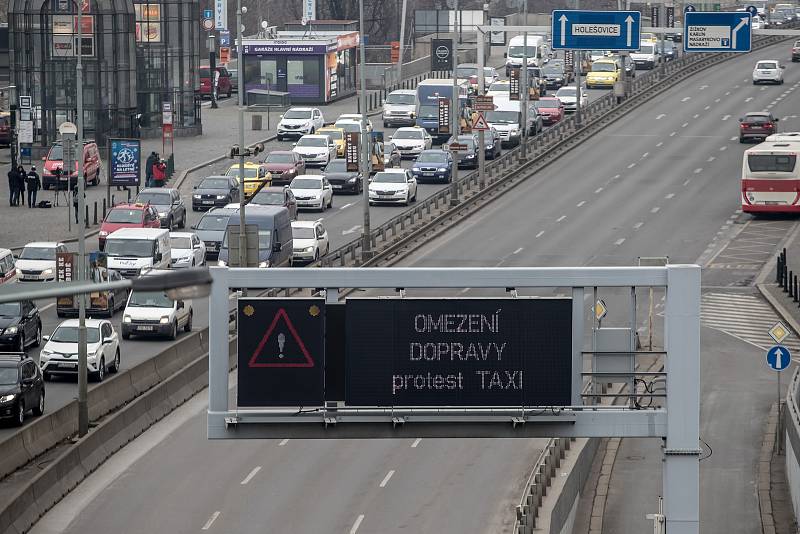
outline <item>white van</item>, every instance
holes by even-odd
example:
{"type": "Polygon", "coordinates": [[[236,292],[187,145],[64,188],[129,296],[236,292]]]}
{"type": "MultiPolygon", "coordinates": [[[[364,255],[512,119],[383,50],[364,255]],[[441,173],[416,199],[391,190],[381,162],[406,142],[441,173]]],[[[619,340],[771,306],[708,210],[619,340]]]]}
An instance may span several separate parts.
{"type": "MultiPolygon", "coordinates": [[[[545,37],[540,35],[527,35],[527,62],[528,66],[536,66],[540,67],[549,61],[550,49],[545,37]]],[[[510,39],[505,57],[506,57],[506,76],[509,76],[512,68],[521,68],[525,51],[525,35],[519,35],[510,39]]]]}
{"type": "MultiPolygon", "coordinates": [[[[192,332],[193,312],[191,300],[174,300],[170,298],[162,291],[133,291],[129,296],[124,312],[121,328],[122,338],[126,340],[133,336],[147,336],[166,337],[170,339],[176,339],[181,328],[185,332],[192,332]]],[[[163,274],[165,270],[153,269],[145,272],[143,276],[163,274]]]]}
{"type": "MultiPolygon", "coordinates": [[[[501,141],[503,147],[512,147],[517,145],[521,142],[522,130],[520,126],[521,119],[521,101],[495,97],[494,102],[495,111],[491,111],[485,112],[485,118],[490,127],[495,128],[500,135],[501,141]]],[[[526,116],[528,131],[533,127],[536,116],[536,112],[531,102],[529,102],[531,109],[526,116]]]]}
{"type": "Polygon", "coordinates": [[[169,230],[152,228],[122,228],[108,235],[106,239],[105,252],[107,256],[107,268],[118,272],[124,277],[138,277],[144,268],[169,268],[171,261],[171,251],[169,230]]]}

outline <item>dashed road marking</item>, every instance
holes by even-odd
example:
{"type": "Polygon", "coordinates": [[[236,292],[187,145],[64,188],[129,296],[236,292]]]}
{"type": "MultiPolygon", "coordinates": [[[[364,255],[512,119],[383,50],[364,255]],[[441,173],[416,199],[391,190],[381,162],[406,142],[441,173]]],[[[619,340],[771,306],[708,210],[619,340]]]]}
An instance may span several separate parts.
{"type": "Polygon", "coordinates": [[[390,470],[386,475],[379,485],[379,487],[384,488],[387,484],[396,471],[394,470],[390,470]]]}
{"type": "Polygon", "coordinates": [[[645,152],[642,156],[642,159],[647,158],[649,156],[649,152],[645,152]]]}
{"type": "Polygon", "coordinates": [[[630,164],[626,167],[629,169],[630,169],[636,166],[636,163],[635,162],[630,164]]]}
{"type": "Polygon", "coordinates": [[[241,485],[245,485],[249,483],[250,480],[261,470],[261,466],[256,466],[240,483],[241,485]]]}
{"type": "Polygon", "coordinates": [[[661,147],[663,144],[663,142],[660,142],[655,145],[657,147],[661,147]]]}
{"type": "Polygon", "coordinates": [[[651,208],[651,213],[656,214],[660,209],[660,207],[658,206],[651,208]]]}
{"type": "Polygon", "coordinates": [[[691,99],[691,97],[689,96],[685,97],[681,100],[681,102],[685,102],[691,99]]]}
{"type": "Polygon", "coordinates": [[[656,118],[656,120],[659,120],[666,116],[666,115],[662,113],[663,114],[659,114],[656,118]]]}
{"type": "Polygon", "coordinates": [[[683,128],[687,127],[689,123],[687,122],[683,123],[682,126],[683,128]]]}
{"type": "Polygon", "coordinates": [[[636,230],[640,229],[643,226],[644,222],[639,222],[632,226],[636,230]]]}
{"type": "Polygon", "coordinates": [[[418,447],[419,443],[421,442],[422,438],[416,438],[414,442],[412,443],[411,448],[415,448],[418,447]]]}
{"type": "Polygon", "coordinates": [[[598,194],[603,191],[603,187],[598,187],[600,188],[596,189],[594,193],[597,194],[598,194]]]}
{"type": "Polygon", "coordinates": [[[285,446],[289,441],[289,438],[285,438],[277,445],[281,446],[285,446]]]}
{"type": "Polygon", "coordinates": [[[539,238],[540,237],[546,232],[543,231],[541,231],[536,234],[535,238],[539,238]]]}
{"type": "Polygon", "coordinates": [[[566,215],[563,215],[557,219],[556,222],[562,222],[565,218],[566,220],[566,215]]]}
{"type": "Polygon", "coordinates": [[[718,150],[723,151],[727,150],[727,146],[723,146],[718,150]]]}
{"type": "Polygon", "coordinates": [[[516,255],[517,254],[524,250],[524,247],[519,247],[519,248],[515,250],[512,254],[516,255]]]}
{"type": "Polygon", "coordinates": [[[625,239],[626,238],[621,238],[616,241],[615,240],[615,245],[618,246],[619,246],[624,243],[625,239]]]}
{"type": "Polygon", "coordinates": [[[360,514],[351,528],[349,532],[349,534],[356,534],[360,526],[360,525],[364,519],[364,514],[360,514]]]}
{"type": "Polygon", "coordinates": [[[701,168],[697,168],[692,171],[696,174],[697,174],[701,173],[703,169],[701,168]]]}
{"type": "Polygon", "coordinates": [[[684,187],[688,185],[691,181],[690,177],[689,179],[686,179],[683,183],[683,185],[684,187]]]}
{"type": "Polygon", "coordinates": [[[710,156],[707,160],[707,162],[712,162],[717,158],[714,156],[710,156]]]}
{"type": "Polygon", "coordinates": [[[211,516],[204,526],[203,525],[202,530],[209,530],[212,525],[219,516],[222,513],[219,511],[215,511],[211,516]]]}
{"type": "Polygon", "coordinates": [[[665,196],[665,199],[671,199],[675,197],[675,195],[674,193],[670,193],[665,196]]]}
{"type": "Polygon", "coordinates": [[[582,201],[580,202],[575,206],[579,208],[586,204],[586,201],[582,201]]]}
{"type": "Polygon", "coordinates": [[[732,115],[724,115],[722,118],[723,121],[727,121],[731,116],[732,115]]]}

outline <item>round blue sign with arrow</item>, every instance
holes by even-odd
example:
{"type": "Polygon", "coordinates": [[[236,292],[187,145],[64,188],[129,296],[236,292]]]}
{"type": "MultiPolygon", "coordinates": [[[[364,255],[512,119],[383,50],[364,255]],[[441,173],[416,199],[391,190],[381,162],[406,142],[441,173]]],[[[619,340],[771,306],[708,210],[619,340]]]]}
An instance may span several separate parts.
{"type": "Polygon", "coordinates": [[[758,15],[758,9],[754,6],[751,5],[746,7],[745,11],[749,12],[751,15],[752,16],[754,17],[758,15]]]}
{"type": "Polygon", "coordinates": [[[777,344],[769,349],[766,354],[766,361],[768,366],[773,370],[778,371],[782,371],[788,368],[791,362],[791,354],[788,348],[777,344]]]}
{"type": "Polygon", "coordinates": [[[687,4],[684,8],[684,12],[695,12],[696,10],[695,6],[691,4],[687,4]]]}

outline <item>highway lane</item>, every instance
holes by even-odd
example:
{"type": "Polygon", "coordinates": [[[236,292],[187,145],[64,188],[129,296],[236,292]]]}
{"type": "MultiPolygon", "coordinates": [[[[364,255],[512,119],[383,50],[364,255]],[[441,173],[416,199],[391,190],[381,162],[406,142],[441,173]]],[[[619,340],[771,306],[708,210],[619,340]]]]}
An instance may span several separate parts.
{"type": "MultiPolygon", "coordinates": [[[[764,107],[799,80],[795,73],[787,68],[787,86],[754,88],[744,82],[755,59],[779,54],[783,45],[725,63],[661,95],[577,148],[574,156],[559,160],[500,200],[431,243],[403,263],[416,266],[571,265],[633,265],[637,256],[669,255],[672,262],[690,262],[713,252],[726,235],[722,228],[738,208],[738,180],[742,146],[730,139],[738,134],[735,119],[740,112],[764,107]],[[713,75],[713,86],[699,89],[707,83],[713,75]]],[[[91,500],[92,511],[69,529],[104,530],[99,516],[120,525],[129,523],[111,517],[126,508],[126,519],[146,528],[149,518],[136,518],[133,511],[142,509],[128,503],[137,492],[122,490],[137,481],[157,480],[166,460],[187,465],[216,465],[212,457],[203,456],[202,422],[193,433],[181,426],[172,434],[179,444],[175,458],[164,450],[144,456],[151,466],[141,463],[124,472],[125,484],[113,485],[115,509],[103,497],[91,500]]],[[[247,505],[234,498],[240,482],[233,477],[214,485],[223,503],[218,509],[205,504],[202,524],[218,511],[217,522],[233,516],[247,518],[230,530],[226,522],[217,526],[227,532],[246,532],[255,524],[275,524],[272,519],[301,518],[303,526],[316,524],[291,507],[295,501],[285,500],[276,517],[264,510],[270,499],[257,496],[247,505]]],[[[409,470],[421,479],[447,480],[467,464],[485,464],[498,471],[515,462],[499,452],[483,454],[479,445],[473,441],[464,459],[453,465],[418,466],[401,463],[359,474],[359,489],[373,485],[390,469],[396,470],[387,487],[401,480],[399,473],[409,470]]],[[[307,464],[317,465],[313,451],[293,456],[295,469],[280,477],[281,483],[314,492],[319,474],[302,468],[307,464]]],[[[350,522],[363,513],[364,531],[382,530],[384,525],[395,525],[406,501],[383,504],[377,517],[348,508],[350,522]]],[[[354,446],[367,458],[388,444],[378,441],[354,444],[336,441],[318,449],[332,459],[340,447],[354,446]]],[[[243,479],[258,463],[228,453],[225,466],[243,479]]],[[[475,504],[465,496],[477,490],[472,483],[450,488],[449,496],[465,510],[475,504]]],[[[484,480],[478,484],[485,495],[495,495],[509,486],[484,480]]],[[[628,315],[613,303],[607,326],[619,325],[628,315]]],[[[187,491],[206,504],[206,488],[192,484],[187,491]]],[[[193,516],[178,508],[185,530],[196,529],[193,516]]],[[[347,478],[332,494],[348,496],[355,492],[347,478]]],[[[430,507],[438,507],[446,492],[440,487],[434,497],[426,497],[430,507]]],[[[336,515],[332,522],[340,531],[353,524],[336,515]]],[[[408,519],[408,527],[421,532],[422,519],[408,519]]],[[[466,288],[453,294],[479,295],[486,293],[466,288]]],[[[652,509],[627,511],[626,515],[639,517],[652,509]]],[[[753,502],[730,503],[747,511],[753,502]]],[[[158,493],[170,502],[179,502],[170,494],[158,493]]],[[[261,462],[273,459],[271,454],[261,454],[261,462]]],[[[305,508],[305,515],[315,515],[315,509],[305,508]]],[[[363,498],[369,500],[369,491],[361,490],[363,498]]],[[[263,442],[262,447],[274,447],[274,442],[263,442]]],[[[647,471],[645,478],[661,476],[647,471]]]]}

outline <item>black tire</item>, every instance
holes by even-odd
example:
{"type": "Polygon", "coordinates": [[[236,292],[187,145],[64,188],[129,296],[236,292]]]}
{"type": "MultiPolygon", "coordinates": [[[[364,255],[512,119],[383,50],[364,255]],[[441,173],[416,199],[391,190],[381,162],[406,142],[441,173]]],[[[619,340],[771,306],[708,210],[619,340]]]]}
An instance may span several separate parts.
{"type": "Polygon", "coordinates": [[[20,333],[18,338],[18,342],[17,346],[18,352],[24,353],[25,351],[25,341],[24,334],[20,333]]]}
{"type": "Polygon", "coordinates": [[[740,143],[745,143],[745,139],[742,137],[740,137],[739,140],[740,143]]]}
{"type": "Polygon", "coordinates": [[[36,406],[32,410],[33,416],[40,416],[44,413],[45,405],[44,400],[45,402],[45,393],[43,388],[39,395],[39,400],[36,406]]]}
{"type": "Polygon", "coordinates": [[[14,423],[15,426],[21,426],[24,424],[25,412],[25,408],[24,403],[21,399],[17,404],[14,423]]]}
{"type": "Polygon", "coordinates": [[[52,377],[50,373],[46,372],[43,372],[43,379],[45,382],[50,381],[51,381],[52,377]]]}
{"type": "Polygon", "coordinates": [[[103,381],[105,377],[105,362],[103,357],[101,357],[100,364],[97,371],[94,374],[94,380],[99,383],[103,381]]]}
{"type": "Polygon", "coordinates": [[[122,338],[125,340],[129,340],[132,334],[125,332],[122,333],[122,338]]]}
{"type": "Polygon", "coordinates": [[[284,139],[284,137],[280,135],[277,135],[277,140],[279,141],[283,141],[284,139]]]}
{"type": "Polygon", "coordinates": [[[115,304],[114,299],[112,296],[109,300],[108,305],[108,313],[107,318],[112,318],[115,312],[115,304]]]}
{"type": "Polygon", "coordinates": [[[192,330],[193,317],[193,313],[191,310],[187,322],[184,326],[184,332],[191,332],[192,330]]]}
{"type": "Polygon", "coordinates": [[[227,98],[230,99],[232,94],[232,90],[230,88],[227,93],[227,98]]]}
{"type": "Polygon", "coordinates": [[[192,207],[192,211],[195,212],[199,211],[198,210],[198,208],[197,207],[193,205],[192,207]]]}
{"type": "Polygon", "coordinates": [[[109,368],[109,372],[116,374],[120,369],[121,363],[121,359],[119,349],[117,349],[114,362],[109,368]]]}
{"type": "Polygon", "coordinates": [[[180,229],[184,229],[186,224],[186,214],[184,211],[184,214],[178,227],[180,229]]]}
{"type": "Polygon", "coordinates": [[[312,129],[310,131],[310,135],[314,135],[315,133],[315,129],[313,126],[312,129]]]}
{"type": "Polygon", "coordinates": [[[178,323],[176,319],[173,323],[173,326],[172,331],[169,337],[172,341],[173,340],[177,339],[178,335],[178,323]]]}
{"type": "Polygon", "coordinates": [[[33,346],[38,348],[41,344],[42,338],[42,334],[41,325],[40,323],[37,327],[36,337],[33,346]]]}
{"type": "Polygon", "coordinates": [[[391,127],[390,126],[390,124],[388,122],[384,121],[383,120],[383,124],[385,128],[391,127]]]}
{"type": "Polygon", "coordinates": [[[99,186],[100,182],[100,169],[98,169],[96,173],[93,181],[93,185],[95,186],[99,186]]]}

